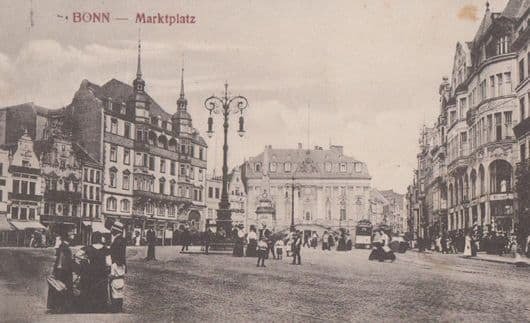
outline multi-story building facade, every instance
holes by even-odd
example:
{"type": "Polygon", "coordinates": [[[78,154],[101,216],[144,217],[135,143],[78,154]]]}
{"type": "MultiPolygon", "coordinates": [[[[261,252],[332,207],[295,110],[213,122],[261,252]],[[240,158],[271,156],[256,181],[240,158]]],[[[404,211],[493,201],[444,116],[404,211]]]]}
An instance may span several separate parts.
{"type": "Polygon", "coordinates": [[[89,156],[80,146],[71,141],[71,134],[64,131],[64,111],[54,111],[47,114],[47,122],[44,132],[43,140],[37,142],[39,150],[44,187],[43,210],[41,216],[41,222],[47,226],[52,235],[70,231],[76,235],[77,242],[85,243],[90,241],[90,234],[95,231],[108,232],[102,224],[100,216],[101,198],[101,186],[100,181],[102,165],[89,156]]]}
{"type": "MultiPolygon", "coordinates": [[[[421,212],[427,228],[424,233],[430,238],[444,231],[464,230],[476,223],[485,230],[512,231],[517,221],[515,214],[517,196],[514,192],[514,171],[519,151],[512,127],[521,119],[516,91],[523,87],[526,71],[513,44],[516,38],[515,27],[530,5],[526,1],[510,0],[502,12],[491,12],[488,5],[480,26],[472,42],[457,43],[450,82],[445,77],[440,87],[440,113],[432,129],[422,136],[421,152],[418,156],[418,167],[415,188],[409,191],[409,199],[413,196],[410,192],[416,190],[423,208],[421,212]]],[[[415,204],[409,200],[409,206],[415,204]]]]}
{"type": "Polygon", "coordinates": [[[530,7],[522,7],[520,16],[516,22],[515,27],[515,34],[512,44],[512,50],[517,52],[517,60],[518,64],[517,75],[518,83],[515,88],[518,106],[518,122],[514,128],[514,132],[518,145],[518,163],[516,167],[516,178],[515,180],[517,184],[516,191],[518,195],[518,216],[520,237],[523,243],[524,239],[530,232],[530,165],[529,161],[530,151],[530,49],[529,45],[530,35],[529,21],[530,17],[530,7]]]}
{"type": "Polygon", "coordinates": [[[73,126],[73,138],[93,157],[104,164],[103,181],[103,215],[107,218],[116,218],[125,223],[128,237],[135,231],[144,232],[146,227],[154,227],[159,239],[165,241],[177,228],[180,223],[186,222],[198,227],[206,207],[205,195],[206,183],[206,143],[192,125],[192,121],[184,91],[184,82],[182,73],[180,94],[177,101],[177,112],[172,115],[168,113],[149,96],[145,89],[146,83],[142,77],[139,46],[138,63],[136,76],[131,86],[114,79],[100,86],[87,81],[83,81],[72,102],[66,109],[73,126]]]}
{"type": "Polygon", "coordinates": [[[384,217],[386,219],[386,223],[391,227],[393,234],[402,234],[407,231],[405,207],[405,196],[396,192],[392,190],[383,190],[379,192],[385,197],[385,198],[388,203],[387,211],[384,217]]]}
{"type": "MultiPolygon", "coordinates": [[[[247,227],[247,209],[246,207],[247,201],[245,189],[241,174],[240,167],[235,167],[228,175],[228,195],[230,204],[232,225],[237,225],[241,224],[245,227],[247,227]]],[[[214,220],[216,219],[217,210],[219,210],[219,203],[221,198],[222,186],[222,176],[211,176],[213,177],[207,179],[207,219],[214,220]]]]}
{"type": "Polygon", "coordinates": [[[0,148],[0,245],[6,245],[8,241],[8,232],[13,230],[11,226],[7,220],[8,214],[7,215],[8,197],[8,188],[7,184],[8,180],[9,156],[9,151],[0,148]]]}
{"type": "Polygon", "coordinates": [[[175,114],[169,114],[149,96],[145,88],[146,84],[142,77],[139,45],[137,73],[131,85],[113,79],[101,86],[84,80],[69,106],[56,110],[50,110],[31,103],[0,109],[0,145],[10,145],[20,138],[20,128],[27,132],[23,139],[29,138],[38,142],[39,151],[43,152],[43,165],[47,184],[44,188],[46,197],[44,221],[64,226],[70,220],[84,226],[101,231],[105,230],[102,224],[105,219],[120,219],[125,225],[126,237],[131,238],[134,231],[144,232],[147,227],[153,227],[162,241],[171,238],[178,225],[184,223],[192,224],[198,229],[206,207],[206,168],[207,144],[193,126],[184,91],[184,78],[182,70],[180,93],[175,114]]]}
{"type": "Polygon", "coordinates": [[[42,188],[43,186],[40,161],[34,147],[34,143],[30,136],[25,132],[19,139],[16,144],[7,146],[10,151],[10,158],[7,181],[8,193],[7,213],[9,223],[16,229],[15,242],[18,245],[25,245],[29,239],[29,235],[34,230],[44,229],[44,227],[40,222],[41,208],[43,195],[42,188]]]}
{"type": "Polygon", "coordinates": [[[274,209],[272,229],[281,230],[289,227],[291,223],[292,202],[294,198],[294,219],[295,225],[304,230],[322,231],[326,229],[337,229],[341,227],[348,229],[353,229],[359,220],[368,218],[371,180],[366,164],[344,154],[342,146],[333,146],[325,150],[320,147],[313,149],[304,149],[300,143],[297,149],[274,149],[267,145],[263,153],[251,158],[244,164],[242,172],[247,194],[247,202],[248,224],[254,224],[261,228],[262,220],[256,212],[259,206],[263,206],[263,201],[268,199],[274,209]],[[295,188],[292,197],[293,184],[295,188]]]}
{"type": "Polygon", "coordinates": [[[367,219],[374,225],[386,224],[385,213],[385,209],[387,209],[389,204],[387,200],[381,193],[381,192],[376,189],[370,189],[370,196],[369,203],[370,203],[368,216],[367,219]]]}

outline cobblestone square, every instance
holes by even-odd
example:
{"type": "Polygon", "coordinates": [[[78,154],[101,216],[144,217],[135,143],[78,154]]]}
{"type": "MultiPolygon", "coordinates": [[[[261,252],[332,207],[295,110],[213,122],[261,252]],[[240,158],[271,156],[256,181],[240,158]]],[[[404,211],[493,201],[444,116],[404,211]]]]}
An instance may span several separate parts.
{"type": "Polygon", "coordinates": [[[234,321],[241,322],[256,321],[299,322],[315,321],[480,321],[484,322],[503,321],[521,322],[530,320],[529,301],[530,281],[528,268],[517,268],[511,265],[469,260],[452,255],[407,253],[399,256],[395,263],[368,262],[368,251],[358,250],[343,253],[304,249],[302,255],[303,266],[290,265],[291,258],[266,261],[266,268],[256,268],[254,258],[240,258],[224,255],[180,254],[175,247],[159,247],[157,251],[158,262],[144,262],[145,248],[129,248],[125,315],[45,315],[46,289],[45,276],[50,270],[53,258],[51,250],[19,249],[0,249],[0,281],[1,301],[0,312],[4,313],[3,319],[9,322],[46,321],[86,321],[96,319],[100,321],[167,321],[192,322],[234,321]]]}

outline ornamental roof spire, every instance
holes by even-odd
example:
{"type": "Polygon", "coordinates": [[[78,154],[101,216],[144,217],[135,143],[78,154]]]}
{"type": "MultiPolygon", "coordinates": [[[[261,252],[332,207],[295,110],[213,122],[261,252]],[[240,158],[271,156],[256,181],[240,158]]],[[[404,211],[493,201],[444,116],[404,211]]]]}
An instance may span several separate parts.
{"type": "Polygon", "coordinates": [[[184,69],[182,66],[181,71],[181,82],[180,93],[179,97],[177,101],[177,106],[178,110],[186,110],[187,106],[187,99],[185,98],[184,87],[184,69]]]}
{"type": "Polygon", "coordinates": [[[135,93],[143,93],[145,88],[145,82],[142,78],[141,63],[141,44],[140,29],[139,27],[138,34],[138,49],[137,68],[136,77],[133,82],[133,85],[135,93]]]}
{"type": "Polygon", "coordinates": [[[138,50],[137,67],[137,72],[136,74],[138,79],[140,79],[142,78],[141,65],[141,41],[140,30],[139,28],[138,35],[138,50]]]}
{"type": "Polygon", "coordinates": [[[180,98],[185,98],[184,89],[184,68],[182,68],[181,71],[181,83],[180,94],[180,98]]]}

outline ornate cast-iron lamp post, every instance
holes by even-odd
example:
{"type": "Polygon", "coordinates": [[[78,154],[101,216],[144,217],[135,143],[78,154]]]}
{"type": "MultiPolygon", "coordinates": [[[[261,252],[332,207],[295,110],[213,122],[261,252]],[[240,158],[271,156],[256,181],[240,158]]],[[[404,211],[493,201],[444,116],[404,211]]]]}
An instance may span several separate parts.
{"type": "Polygon", "coordinates": [[[293,232],[295,231],[294,211],[294,206],[295,188],[299,190],[301,189],[301,188],[300,184],[295,184],[295,181],[294,172],[292,176],[291,188],[291,220],[290,231],[293,232]]]}
{"type": "Polygon", "coordinates": [[[209,111],[210,115],[208,118],[208,129],[207,134],[210,139],[213,134],[213,121],[212,112],[215,114],[221,114],[223,118],[224,139],[223,150],[222,184],[222,190],[221,199],[219,205],[219,209],[217,212],[217,227],[223,227],[228,236],[231,232],[232,226],[230,204],[228,196],[228,169],[227,160],[228,150],[227,137],[229,124],[228,122],[230,114],[240,114],[239,121],[239,128],[238,133],[241,137],[245,134],[243,112],[248,106],[248,102],[246,98],[242,96],[228,97],[228,83],[225,83],[225,92],[223,97],[212,96],[206,99],[204,103],[205,108],[209,111]]]}

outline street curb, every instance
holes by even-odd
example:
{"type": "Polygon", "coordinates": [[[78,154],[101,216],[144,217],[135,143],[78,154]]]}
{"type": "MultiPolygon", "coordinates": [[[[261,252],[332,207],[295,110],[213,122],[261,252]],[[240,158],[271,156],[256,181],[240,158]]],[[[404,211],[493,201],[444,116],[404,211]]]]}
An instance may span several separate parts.
{"type": "Polygon", "coordinates": [[[513,265],[517,264],[513,261],[503,260],[492,259],[488,259],[477,257],[471,257],[459,256],[459,258],[465,259],[469,259],[479,261],[489,262],[496,263],[509,264],[513,265]]]}

